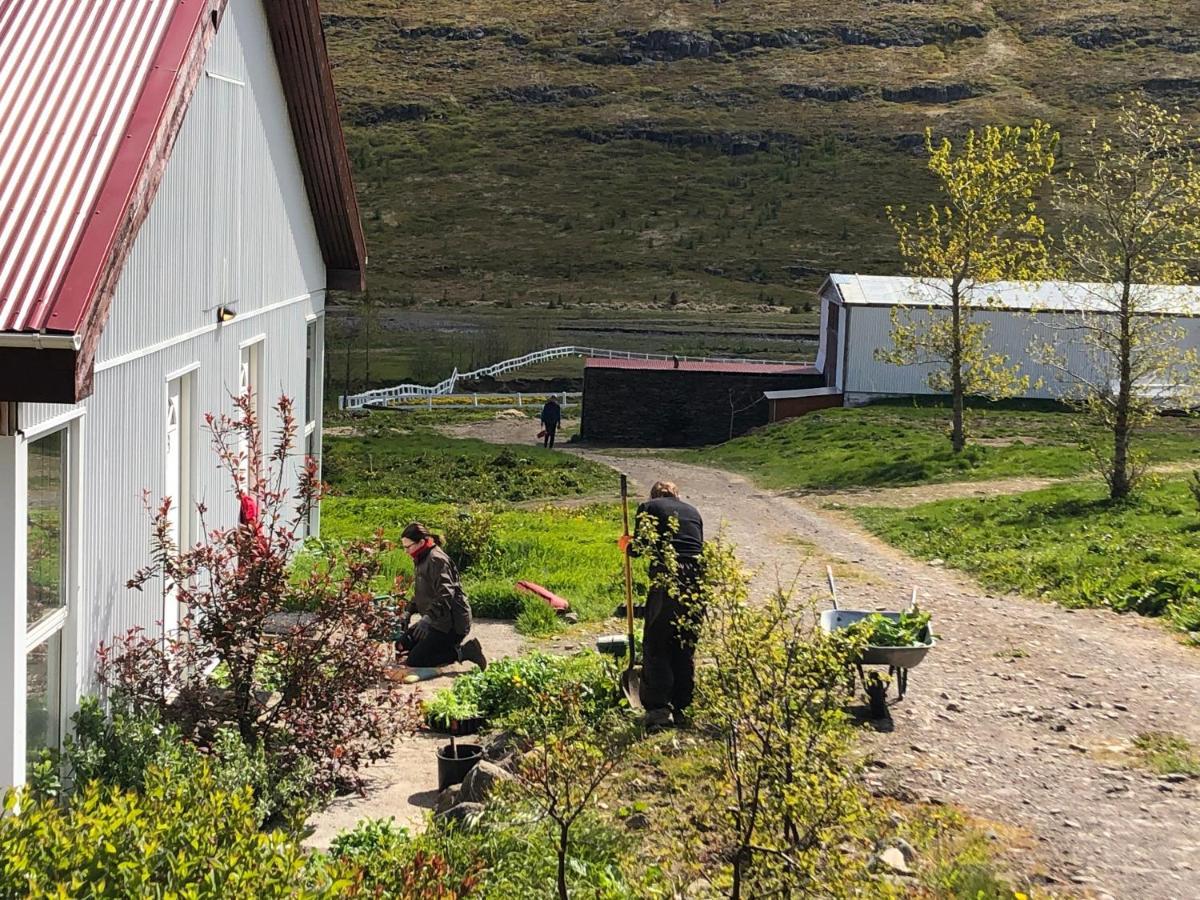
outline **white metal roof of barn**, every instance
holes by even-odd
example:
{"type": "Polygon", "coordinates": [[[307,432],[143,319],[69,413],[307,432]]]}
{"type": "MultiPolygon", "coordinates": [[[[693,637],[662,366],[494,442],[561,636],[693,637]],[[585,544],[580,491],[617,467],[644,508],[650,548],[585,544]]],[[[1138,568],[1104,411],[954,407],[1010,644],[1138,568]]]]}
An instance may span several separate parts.
{"type": "MultiPolygon", "coordinates": [[[[976,286],[975,295],[981,301],[985,297],[994,308],[1007,310],[1061,312],[1082,312],[1110,309],[1099,299],[1111,296],[1115,286],[1098,283],[1079,283],[1060,281],[1036,282],[997,282],[976,286]]],[[[843,304],[866,306],[948,306],[944,281],[924,280],[903,276],[860,275],[835,273],[830,275],[825,285],[835,286],[843,304]]],[[[1138,285],[1139,292],[1153,291],[1146,305],[1163,315],[1200,316],[1200,287],[1187,285],[1138,285]]]]}

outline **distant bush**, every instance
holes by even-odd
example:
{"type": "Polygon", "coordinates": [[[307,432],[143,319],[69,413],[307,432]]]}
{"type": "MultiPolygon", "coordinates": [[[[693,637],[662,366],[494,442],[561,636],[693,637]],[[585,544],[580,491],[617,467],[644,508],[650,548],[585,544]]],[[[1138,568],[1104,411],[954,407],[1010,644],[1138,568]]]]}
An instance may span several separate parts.
{"type": "Polygon", "coordinates": [[[445,528],[446,550],[459,570],[465,572],[476,567],[484,567],[496,558],[497,552],[494,536],[495,515],[485,507],[473,506],[459,511],[458,515],[449,521],[445,528]]]}
{"type": "Polygon", "coordinates": [[[293,835],[261,833],[251,790],[224,790],[206,765],[184,774],[154,767],[145,770],[142,792],[91,782],[65,806],[50,798],[38,798],[25,792],[8,792],[0,825],[0,897],[97,897],[304,898],[342,896],[353,886],[340,866],[312,862],[293,835]],[[19,804],[20,815],[11,814],[19,804]]]}

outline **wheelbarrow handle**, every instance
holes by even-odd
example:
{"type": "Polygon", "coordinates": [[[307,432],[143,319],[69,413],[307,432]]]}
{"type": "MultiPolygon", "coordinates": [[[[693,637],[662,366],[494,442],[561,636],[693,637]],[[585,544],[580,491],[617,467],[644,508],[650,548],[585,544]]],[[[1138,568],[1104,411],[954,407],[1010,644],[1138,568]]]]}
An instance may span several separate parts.
{"type": "Polygon", "coordinates": [[[835,610],[839,609],[837,597],[836,585],[831,565],[827,565],[827,576],[833,607],[835,610]]]}

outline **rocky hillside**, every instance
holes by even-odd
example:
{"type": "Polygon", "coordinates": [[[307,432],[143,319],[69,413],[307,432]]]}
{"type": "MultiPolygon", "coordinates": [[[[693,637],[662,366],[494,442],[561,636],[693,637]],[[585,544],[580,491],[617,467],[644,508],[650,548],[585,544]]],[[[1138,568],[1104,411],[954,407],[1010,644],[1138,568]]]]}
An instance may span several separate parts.
{"type": "Polygon", "coordinates": [[[424,302],[627,306],[803,304],[825,270],[888,271],[895,265],[893,240],[882,211],[885,203],[921,201],[928,190],[919,155],[924,128],[955,134],[971,124],[1049,119],[1070,135],[1092,116],[1105,117],[1118,93],[1141,90],[1200,119],[1200,3],[1159,0],[844,0],[839,4],[802,0],[323,0],[322,9],[368,229],[374,295],[387,303],[424,302]]]}

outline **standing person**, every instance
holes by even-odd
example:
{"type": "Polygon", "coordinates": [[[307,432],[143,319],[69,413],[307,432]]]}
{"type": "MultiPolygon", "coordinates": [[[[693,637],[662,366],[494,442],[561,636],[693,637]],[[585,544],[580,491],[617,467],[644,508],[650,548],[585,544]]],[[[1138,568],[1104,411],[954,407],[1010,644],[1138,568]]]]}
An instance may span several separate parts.
{"type": "Polygon", "coordinates": [[[698,592],[701,554],[703,549],[703,520],[697,508],[679,498],[678,488],[671,481],[659,481],[652,487],[650,500],[638,506],[636,518],[637,534],[628,550],[633,555],[651,551],[650,584],[645,613],[643,640],[643,668],[640,697],[646,712],[645,724],[650,728],[661,728],[673,722],[678,726],[687,725],[686,711],[691,704],[694,692],[694,660],[699,610],[692,608],[691,602],[698,592]],[[650,522],[657,539],[652,547],[646,547],[645,520],[650,522]],[[674,549],[675,563],[673,574],[665,558],[667,545],[674,549]]]}
{"type": "Polygon", "coordinates": [[[544,442],[544,448],[554,448],[556,432],[562,419],[561,409],[556,396],[551,396],[544,405],[539,417],[545,433],[544,442]]]}
{"type": "Polygon", "coordinates": [[[403,634],[397,642],[397,650],[407,652],[405,663],[411,671],[404,679],[407,683],[422,680],[435,674],[435,668],[460,661],[474,662],[482,671],[487,664],[478,639],[466,640],[472,625],[471,609],[454,565],[441,546],[441,539],[419,522],[412,522],[402,531],[401,544],[413,561],[415,573],[412,596],[402,614],[403,634]],[[414,626],[410,621],[417,613],[421,617],[414,626]]]}

